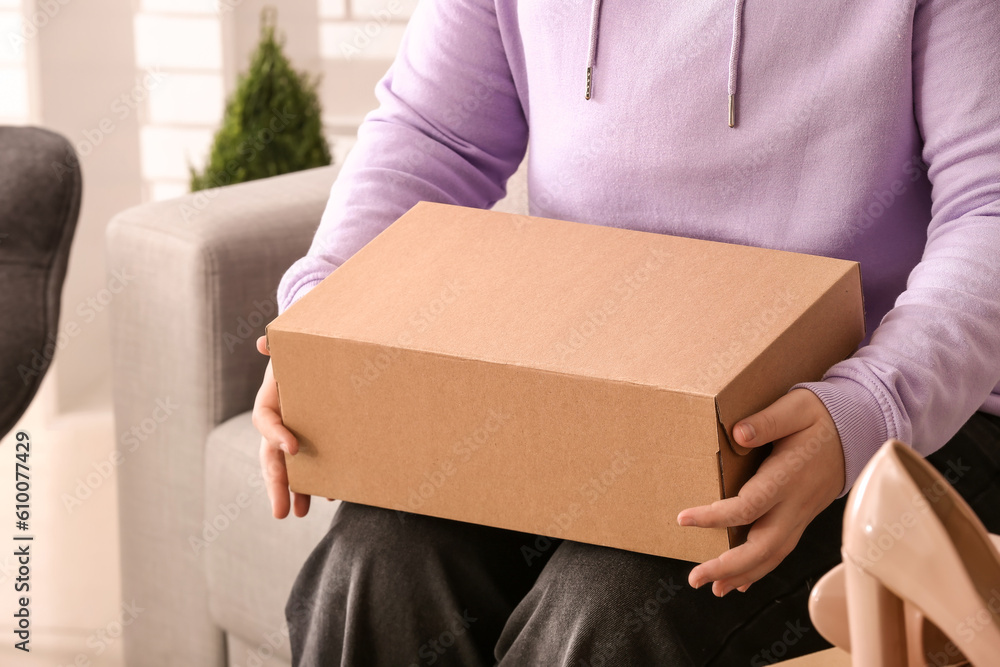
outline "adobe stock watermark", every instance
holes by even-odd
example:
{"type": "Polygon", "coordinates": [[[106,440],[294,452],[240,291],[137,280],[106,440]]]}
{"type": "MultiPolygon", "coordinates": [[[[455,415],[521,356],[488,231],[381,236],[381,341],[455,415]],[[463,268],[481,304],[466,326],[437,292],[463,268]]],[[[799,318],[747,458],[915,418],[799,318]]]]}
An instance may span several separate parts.
{"type": "Polygon", "coordinates": [[[273,299],[259,301],[254,299],[253,303],[254,309],[245,316],[238,317],[232,331],[227,330],[223,334],[222,340],[231,354],[236,347],[249,340],[255,340],[264,333],[263,327],[277,311],[277,299],[273,299]]]}
{"type": "MultiPolygon", "coordinates": [[[[406,147],[401,147],[399,152],[393,157],[401,162],[393,168],[387,175],[388,182],[391,187],[399,187],[407,184],[417,178],[413,175],[418,173],[419,168],[428,160],[427,156],[425,152],[411,145],[404,146],[406,147]]],[[[334,250],[331,248],[325,248],[329,251],[334,250]]]]}
{"type": "Polygon", "coordinates": [[[543,6],[555,16],[563,18],[568,18],[572,16],[577,16],[580,9],[586,6],[582,0],[553,0],[543,6]]]}
{"type": "Polygon", "coordinates": [[[632,299],[651,279],[654,274],[665,265],[671,255],[660,248],[654,246],[649,248],[649,255],[643,263],[634,269],[623,272],[616,283],[612,287],[614,294],[587,311],[582,319],[571,327],[565,338],[555,343],[555,352],[562,361],[585,346],[585,344],[602,330],[625,303],[632,299]]]}
{"type": "Polygon", "coordinates": [[[947,482],[937,480],[929,487],[922,489],[911,498],[912,509],[904,510],[893,522],[886,522],[866,535],[865,541],[867,548],[863,557],[852,556],[856,563],[861,567],[870,569],[889,551],[904,538],[908,530],[917,525],[921,516],[933,513],[932,504],[936,503],[953,491],[951,487],[973,468],[962,463],[961,458],[952,461],[948,461],[948,467],[942,474],[947,482]]]}
{"type": "Polygon", "coordinates": [[[452,620],[443,631],[423,644],[418,649],[418,660],[411,663],[409,667],[420,667],[424,665],[434,665],[440,660],[471,627],[479,619],[470,614],[469,610],[465,609],[461,614],[455,612],[452,620]]]}
{"type": "Polygon", "coordinates": [[[478,122],[481,118],[475,115],[486,105],[503,86],[510,85],[508,81],[493,73],[476,73],[475,78],[475,84],[470,92],[459,100],[456,105],[452,106],[445,110],[442,116],[448,127],[453,131],[460,130],[472,118],[478,122]]]}
{"type": "Polygon", "coordinates": [[[778,160],[787,160],[785,153],[795,150],[796,139],[801,136],[800,129],[807,125],[818,109],[826,107],[827,97],[817,91],[799,95],[787,105],[782,119],[753,150],[749,160],[741,160],[737,169],[727,171],[726,178],[722,179],[719,189],[720,196],[727,199],[733,199],[746,187],[747,183],[757,177],[772,157],[778,156],[778,160]]]}
{"type": "Polygon", "coordinates": [[[120,435],[119,441],[120,447],[113,450],[107,458],[92,464],[93,471],[81,478],[77,478],[72,493],[63,493],[60,498],[66,511],[71,514],[93,495],[113,474],[126,460],[126,454],[134,452],[161,427],[181,406],[168,397],[157,398],[149,414],[120,435]]]}
{"type": "Polygon", "coordinates": [[[456,472],[461,464],[468,463],[476,453],[486,446],[505,425],[514,419],[513,414],[506,414],[496,409],[490,409],[481,424],[471,432],[461,438],[453,444],[451,456],[442,459],[433,470],[424,473],[422,481],[410,488],[405,501],[406,510],[396,510],[400,522],[404,522],[409,512],[418,512],[425,503],[437,493],[456,472]]]}
{"type": "Polygon", "coordinates": [[[27,43],[35,38],[72,0],[34,0],[33,11],[25,15],[17,31],[8,33],[7,38],[13,52],[23,57],[27,43]]]}
{"type": "Polygon", "coordinates": [[[884,190],[872,193],[872,197],[853,221],[846,234],[846,243],[853,243],[857,237],[872,228],[893,206],[899,199],[904,196],[915,183],[925,177],[928,167],[919,155],[909,158],[902,166],[902,171],[906,179],[900,178],[895,180],[884,190]]]}
{"type": "Polygon", "coordinates": [[[286,623],[282,623],[277,629],[263,634],[263,640],[254,648],[247,648],[244,660],[234,662],[234,667],[262,667],[270,661],[277,655],[277,651],[289,641],[289,630],[286,623]]]}
{"type": "Polygon", "coordinates": [[[440,289],[437,295],[411,315],[406,326],[396,337],[397,345],[384,348],[377,353],[364,359],[361,369],[351,375],[351,383],[356,393],[360,394],[364,390],[379,380],[405,350],[417,340],[420,335],[432,327],[458,298],[466,291],[467,287],[456,280],[449,280],[440,289]]]}
{"type": "Polygon", "coordinates": [[[231,184],[233,179],[243,166],[256,160],[259,155],[276,137],[289,128],[298,117],[286,108],[279,111],[273,109],[272,116],[267,125],[244,139],[237,148],[237,153],[242,157],[241,161],[231,159],[224,166],[224,171],[220,174],[213,174],[210,188],[201,190],[188,197],[184,197],[179,200],[181,217],[185,223],[189,223],[207,209],[219,194],[221,187],[231,184]]]}
{"type": "Polygon", "coordinates": [[[70,663],[60,664],[56,667],[91,667],[95,664],[93,659],[101,656],[114,644],[120,641],[125,629],[133,624],[145,610],[133,600],[128,603],[122,601],[120,612],[116,618],[91,633],[86,640],[86,645],[90,651],[78,653],[70,663]]]}
{"type": "Polygon", "coordinates": [[[639,634],[658,617],[664,606],[668,604],[684,589],[683,585],[674,582],[673,577],[665,580],[660,578],[652,594],[641,603],[630,607],[624,614],[625,627],[617,631],[608,642],[595,646],[589,659],[580,659],[573,667],[605,667],[622,664],[614,658],[621,649],[628,645],[631,635],[639,634]]]}
{"type": "Polygon", "coordinates": [[[244,3],[244,0],[216,0],[214,4],[216,13],[222,15],[233,11],[239,7],[244,3]]]}
{"type": "MultiPolygon", "coordinates": [[[[586,141],[577,146],[573,152],[561,161],[562,168],[555,175],[550,175],[543,180],[539,179],[532,183],[531,204],[536,216],[559,218],[564,217],[559,214],[560,204],[579,196],[581,185],[577,180],[578,175],[592,169],[595,162],[608,153],[609,139],[604,136],[590,136],[586,141]]],[[[515,221],[515,227],[520,228],[533,222],[530,217],[523,216],[515,221]]]]}
{"type": "MultiPolygon", "coordinates": [[[[479,121],[475,114],[489,103],[501,86],[505,85],[505,80],[493,74],[477,74],[475,80],[475,84],[469,93],[444,110],[441,115],[444,122],[454,130],[460,130],[469,119],[479,121]]],[[[402,148],[393,155],[393,159],[399,161],[384,175],[391,187],[401,187],[413,181],[420,169],[428,159],[426,152],[419,147],[410,145],[402,148]]]]}
{"type": "Polygon", "coordinates": [[[610,488],[622,479],[635,463],[634,455],[628,450],[617,450],[608,466],[599,474],[586,481],[578,490],[580,498],[569,503],[564,510],[552,517],[552,522],[545,531],[545,534],[537,535],[530,545],[522,545],[520,550],[527,566],[531,566],[535,559],[542,557],[558,542],[547,536],[561,533],[568,530],[587,510],[587,506],[593,506],[604,497],[610,488]]]}
{"type": "Polygon", "coordinates": [[[201,534],[189,536],[188,542],[194,555],[198,555],[221,537],[223,533],[235,524],[256,499],[265,495],[266,487],[263,474],[256,471],[247,478],[247,484],[252,491],[241,491],[229,502],[219,503],[215,512],[212,516],[208,516],[203,520],[201,534]]]}
{"type": "Polygon", "coordinates": [[[793,621],[786,621],[780,638],[772,643],[768,648],[763,649],[751,657],[750,663],[751,667],[762,667],[781,662],[788,653],[790,649],[801,641],[802,637],[809,633],[811,627],[804,625],[800,618],[793,621]]]}
{"type": "Polygon", "coordinates": [[[359,57],[385,29],[391,23],[399,19],[403,11],[403,4],[398,0],[389,0],[383,8],[373,11],[370,16],[370,20],[366,21],[362,26],[355,26],[350,40],[340,41],[339,48],[342,57],[349,61],[359,57]]]}
{"type": "MultiPolygon", "coordinates": [[[[761,483],[759,488],[747,492],[746,484],[736,497],[743,501],[743,506],[740,510],[742,525],[749,525],[761,515],[762,511],[778,493],[793,478],[783,469],[778,469],[772,478],[761,483]]],[[[787,461],[790,465],[793,473],[798,473],[825,447],[840,440],[835,426],[823,423],[817,433],[813,433],[807,441],[795,447],[788,455],[787,461]]]]}
{"type": "MultiPolygon", "coordinates": [[[[977,634],[990,627],[994,627],[1000,619],[1000,588],[995,587],[990,590],[988,598],[983,599],[982,603],[974,613],[966,615],[957,625],[955,634],[964,645],[973,642],[977,634]]],[[[959,652],[953,641],[949,641],[945,648],[944,654],[949,657],[953,652],[959,652]]],[[[949,664],[946,662],[939,662],[943,656],[939,655],[929,656],[931,664],[949,664]]]]}
{"type": "Polygon", "coordinates": [[[712,11],[711,23],[698,29],[692,29],[686,32],[685,38],[678,48],[672,49],[665,59],[664,65],[678,69],[684,68],[691,61],[695,60],[710,50],[717,48],[720,38],[731,33],[732,29],[732,16],[730,12],[722,12],[712,11]]]}
{"type": "Polygon", "coordinates": [[[111,276],[105,287],[77,304],[74,312],[82,322],[72,319],[67,319],[59,330],[54,335],[50,334],[41,349],[31,350],[29,361],[18,364],[17,370],[22,381],[26,386],[35,380],[48,369],[57,351],[63,349],[84,330],[84,326],[93,322],[108,306],[135,278],[126,268],[112,270],[111,276]]]}
{"type": "Polygon", "coordinates": [[[935,647],[925,651],[924,656],[927,664],[936,667],[959,664],[964,665],[969,663],[957,661],[960,656],[964,657],[959,646],[949,637],[956,636],[964,644],[973,642],[976,635],[984,629],[993,626],[1000,617],[1000,588],[992,588],[988,598],[983,600],[983,604],[978,608],[974,614],[969,614],[962,618],[955,627],[955,632],[945,632],[949,639],[939,650],[935,647]]]}
{"type": "Polygon", "coordinates": [[[93,126],[82,131],[82,137],[73,142],[74,152],[68,150],[62,161],[53,161],[50,167],[59,180],[63,181],[67,175],[74,172],[79,166],[79,159],[87,157],[96,151],[108,137],[115,133],[122,123],[130,117],[149,96],[151,92],[160,86],[168,78],[167,74],[160,72],[156,66],[146,69],[142,74],[136,75],[133,87],[112,101],[108,114],[102,118],[93,126]]]}
{"type": "MultiPolygon", "coordinates": [[[[916,494],[911,501],[914,511],[908,510],[902,514],[897,522],[883,524],[879,533],[867,537],[868,550],[865,558],[855,559],[859,565],[870,567],[900,540],[908,529],[916,525],[917,514],[931,511],[928,503],[935,503],[948,492],[947,483],[938,482],[916,494]]],[[[778,493],[793,478],[783,470],[778,470],[772,478],[762,483],[759,488],[748,492],[745,485],[737,497],[743,501],[741,512],[742,525],[749,525],[760,516],[762,511],[778,493]]],[[[793,473],[798,473],[826,446],[839,441],[839,436],[834,425],[822,424],[816,433],[812,434],[807,441],[797,446],[788,453],[787,460],[793,473]]],[[[960,458],[949,462],[943,475],[949,483],[954,484],[972,468],[963,464],[960,458]]]]}
{"type": "Polygon", "coordinates": [[[795,285],[786,285],[775,293],[771,302],[767,307],[753,314],[740,329],[739,336],[733,339],[728,345],[714,352],[708,365],[700,369],[690,388],[699,391],[707,390],[721,379],[727,377],[733,370],[738,360],[748,347],[756,343],[767,331],[771,330],[778,318],[789,310],[802,296],[795,285]]]}

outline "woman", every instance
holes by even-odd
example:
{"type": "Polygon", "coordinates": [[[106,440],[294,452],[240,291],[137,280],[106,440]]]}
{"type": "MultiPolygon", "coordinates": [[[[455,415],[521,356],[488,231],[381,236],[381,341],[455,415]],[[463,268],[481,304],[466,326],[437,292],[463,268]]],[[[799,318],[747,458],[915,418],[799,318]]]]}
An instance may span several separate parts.
{"type": "MultiPolygon", "coordinates": [[[[879,446],[890,437],[907,442],[942,469],[971,468],[954,481],[993,530],[1000,528],[997,499],[1000,444],[1000,211],[1000,18],[993,0],[833,0],[823,3],[687,3],[478,0],[422,0],[411,20],[398,57],[376,91],[381,106],[367,117],[337,182],[310,252],[289,270],[278,291],[284,310],[420,199],[488,208],[496,201],[528,148],[531,214],[852,259],[862,266],[869,335],[853,357],[832,367],[821,381],[798,386],[768,408],[736,425],[733,436],[746,447],[775,442],[773,452],[737,498],[681,512],[677,520],[692,529],[753,524],[747,543],[695,568],[689,563],[567,542],[527,566],[518,549],[534,536],[415,516],[402,523],[385,510],[345,504],[299,576],[286,609],[296,664],[455,665],[768,664],[824,645],[809,623],[804,602],[813,580],[838,562],[842,498],[879,446]],[[791,453],[813,437],[826,444],[804,467],[791,453]]],[[[270,367],[258,395],[254,421],[264,436],[260,452],[276,517],[287,516],[290,505],[281,450],[296,453],[295,437],[282,426],[270,367]]],[[[295,496],[294,513],[305,515],[310,498],[295,496]]]]}

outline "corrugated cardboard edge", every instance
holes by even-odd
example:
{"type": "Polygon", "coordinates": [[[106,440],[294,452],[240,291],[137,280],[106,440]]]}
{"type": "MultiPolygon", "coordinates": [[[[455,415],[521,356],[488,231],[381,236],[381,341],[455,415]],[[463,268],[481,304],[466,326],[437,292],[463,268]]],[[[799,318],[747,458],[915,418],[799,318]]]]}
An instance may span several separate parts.
{"type": "MultiPolygon", "coordinates": [[[[771,453],[771,445],[750,449],[742,448],[748,453],[744,454],[737,453],[730,445],[730,440],[720,420],[718,424],[719,436],[719,453],[718,457],[719,465],[720,495],[722,499],[736,497],[743,486],[755,473],[764,460],[771,453]]],[[[730,548],[738,546],[746,541],[751,525],[732,527],[727,529],[730,548]]]]}
{"type": "Polygon", "coordinates": [[[865,328],[859,264],[850,263],[840,278],[817,299],[759,355],[719,392],[718,401],[719,415],[731,447],[736,451],[742,450],[731,439],[732,427],[740,420],[765,408],[799,382],[819,380],[831,366],[853,354],[864,337],[865,328]],[[822,337],[829,355],[812,355],[786,356],[784,351],[790,349],[789,341],[799,339],[809,344],[809,330],[822,337]],[[838,315],[852,310],[853,326],[845,326],[838,315]]]}
{"type": "MultiPolygon", "coordinates": [[[[720,444],[719,461],[722,498],[735,497],[744,484],[753,474],[770,451],[770,446],[750,449],[739,446],[732,440],[732,428],[740,420],[765,408],[786,393],[794,385],[804,381],[819,380],[829,367],[853,354],[865,336],[864,304],[859,263],[851,263],[840,278],[808,308],[749,365],[720,392],[716,402],[720,444]],[[829,343],[830,355],[826,358],[816,357],[805,370],[793,359],[782,357],[783,338],[803,336],[804,329],[818,329],[840,335],[829,343]],[[834,326],[833,314],[852,311],[853,326],[834,326]],[[759,392],[760,378],[767,378],[764,390],[759,392]]],[[[731,546],[737,546],[745,541],[749,526],[729,529],[731,546]]]]}

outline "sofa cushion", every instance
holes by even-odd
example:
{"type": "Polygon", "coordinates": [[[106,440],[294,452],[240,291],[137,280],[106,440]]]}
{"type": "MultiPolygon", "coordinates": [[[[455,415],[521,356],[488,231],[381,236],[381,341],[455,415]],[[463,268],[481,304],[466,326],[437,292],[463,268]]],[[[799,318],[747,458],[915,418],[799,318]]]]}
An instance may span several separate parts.
{"type": "Polygon", "coordinates": [[[284,607],[296,575],[306,558],[328,529],[337,504],[314,497],[309,514],[303,519],[292,516],[283,520],[273,519],[258,461],[260,438],[247,412],[222,423],[209,436],[206,448],[206,494],[205,519],[201,533],[189,538],[190,548],[204,560],[209,589],[210,612],[220,627],[242,639],[244,644],[252,647],[273,646],[275,655],[290,659],[284,616],[284,607]]]}

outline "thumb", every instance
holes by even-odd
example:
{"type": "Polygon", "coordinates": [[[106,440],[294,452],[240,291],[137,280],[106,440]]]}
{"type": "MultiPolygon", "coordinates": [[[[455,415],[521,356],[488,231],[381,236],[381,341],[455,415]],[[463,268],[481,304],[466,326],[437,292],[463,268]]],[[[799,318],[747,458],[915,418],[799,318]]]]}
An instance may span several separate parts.
{"type": "Polygon", "coordinates": [[[268,347],[267,346],[267,341],[266,336],[260,336],[256,342],[257,351],[263,355],[270,356],[268,347]]]}
{"type": "Polygon", "coordinates": [[[765,409],[738,422],[733,428],[733,437],[739,445],[746,447],[759,447],[807,428],[813,423],[808,397],[800,392],[809,392],[809,390],[800,388],[784,395],[765,409]]]}

